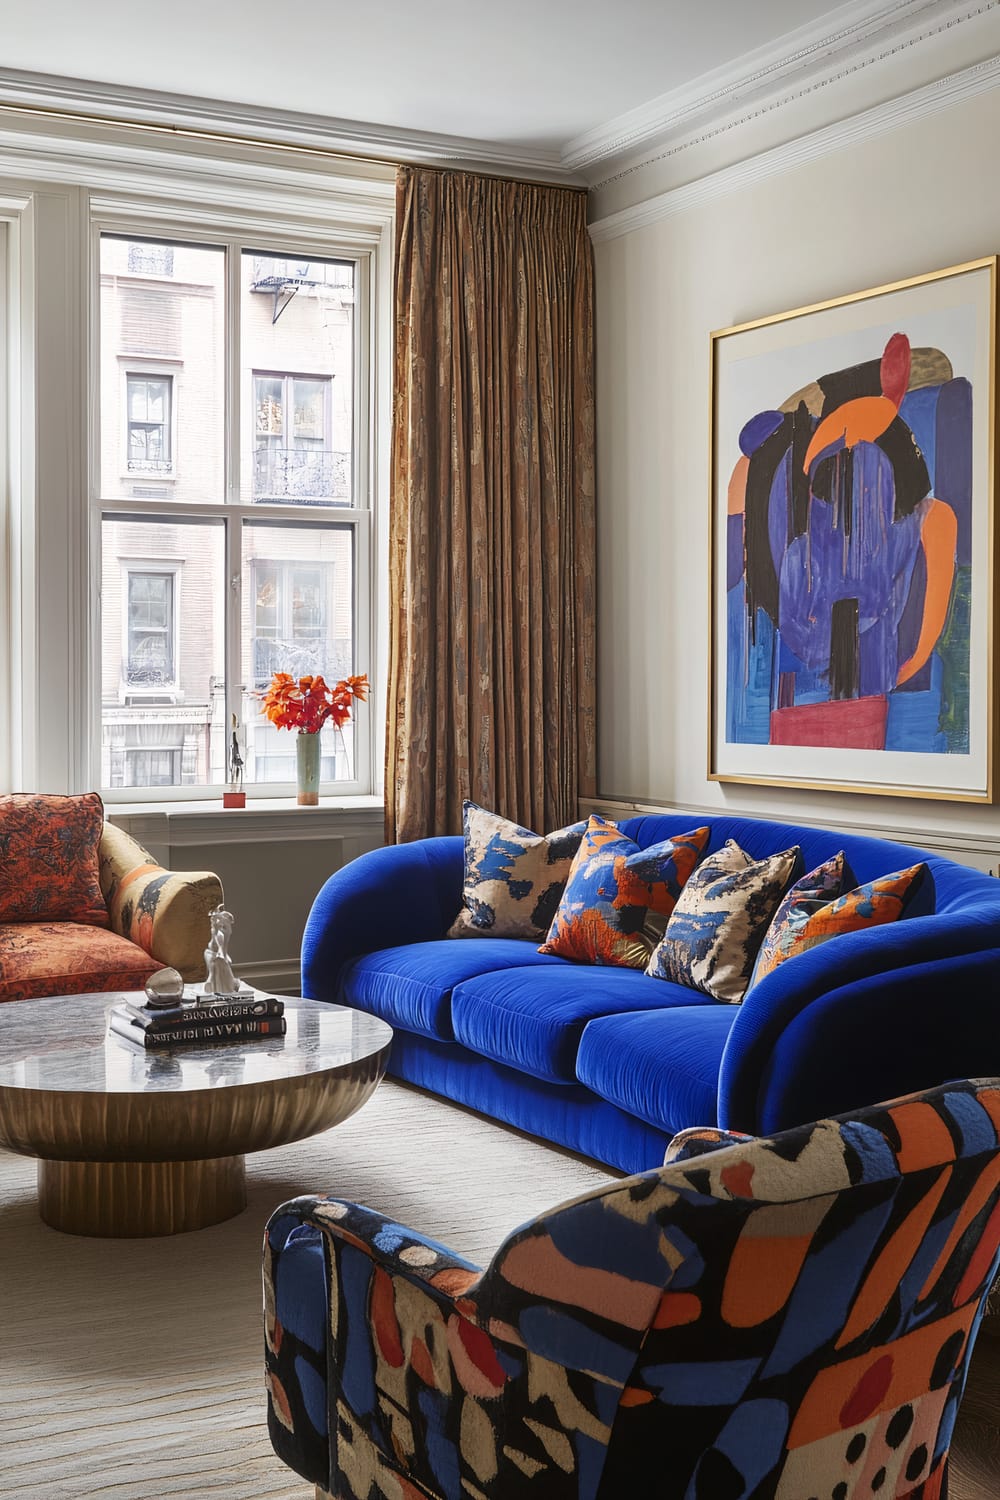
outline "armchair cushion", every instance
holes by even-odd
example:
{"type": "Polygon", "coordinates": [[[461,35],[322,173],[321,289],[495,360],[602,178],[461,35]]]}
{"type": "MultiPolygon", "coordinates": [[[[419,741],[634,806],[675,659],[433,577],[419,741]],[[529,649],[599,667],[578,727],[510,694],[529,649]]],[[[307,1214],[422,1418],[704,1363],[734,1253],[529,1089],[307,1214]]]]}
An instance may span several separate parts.
{"type": "Polygon", "coordinates": [[[17,794],[0,795],[0,921],[37,923],[65,921],[106,928],[110,923],[99,880],[98,852],[103,824],[103,805],[99,794],[91,793],[80,796],[17,794]]]}
{"type": "Polygon", "coordinates": [[[220,878],[211,872],[172,872],[160,867],[134,839],[113,825],[105,824],[100,838],[99,867],[100,888],[113,931],[143,949],[157,961],[153,968],[172,965],[191,983],[205,974],[204,952],[210,935],[209,912],[224,901],[220,878]]]}
{"type": "Polygon", "coordinates": [[[112,932],[86,924],[66,922],[0,924],[0,1002],[64,994],[97,993],[114,990],[141,990],[160,963],[137,945],[112,932]]]}

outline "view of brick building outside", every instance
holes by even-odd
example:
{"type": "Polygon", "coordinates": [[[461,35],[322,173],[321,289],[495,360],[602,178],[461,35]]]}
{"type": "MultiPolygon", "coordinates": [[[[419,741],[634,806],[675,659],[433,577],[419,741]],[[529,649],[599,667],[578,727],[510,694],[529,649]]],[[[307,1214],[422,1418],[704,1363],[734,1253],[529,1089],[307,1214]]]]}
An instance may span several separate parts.
{"type": "MultiPolygon", "coordinates": [[[[106,516],[102,530],[102,786],[115,787],[219,784],[226,779],[229,736],[225,706],[225,545],[222,519],[195,519],[200,506],[224,501],[225,251],[218,249],[104,238],[101,243],[101,498],[136,501],[133,514],[106,516]],[[157,515],[157,501],[190,504],[193,518],[157,515]]],[[[354,265],[244,254],[242,258],[239,397],[241,504],[309,506],[308,521],[245,518],[242,530],[241,731],[250,782],[294,780],[295,736],[262,722],[252,691],[264,687],[275,669],[323,673],[330,681],[352,670],[353,577],[352,534],[328,508],[352,503],[354,265]]],[[[324,731],[324,778],[352,776],[350,726],[345,739],[324,731]]]]}

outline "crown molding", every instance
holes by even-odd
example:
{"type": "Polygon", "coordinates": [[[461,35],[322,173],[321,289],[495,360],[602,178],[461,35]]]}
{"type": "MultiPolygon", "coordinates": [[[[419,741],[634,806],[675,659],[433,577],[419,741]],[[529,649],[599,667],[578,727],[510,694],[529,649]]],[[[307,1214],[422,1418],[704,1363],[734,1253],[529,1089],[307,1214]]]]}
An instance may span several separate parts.
{"type": "Polygon", "coordinates": [[[915,121],[940,112],[1000,86],[1000,54],[892,100],[673,189],[591,223],[589,229],[594,244],[606,242],[783,173],[861,141],[899,129],[915,121]]]}
{"type": "MultiPolygon", "coordinates": [[[[578,171],[644,152],[644,159],[629,167],[630,171],[727,132],[796,101],[843,78],[980,17],[1000,4],[998,0],[852,0],[831,14],[778,38],[775,42],[567,142],[560,156],[565,168],[578,171]]],[[[591,187],[599,190],[615,177],[598,181],[592,170],[587,174],[591,187]]]]}
{"type": "Polygon", "coordinates": [[[405,162],[477,167],[508,173],[513,169],[535,179],[579,186],[583,180],[561,162],[558,152],[367,123],[187,95],[128,87],[9,69],[0,69],[0,106],[39,117],[47,113],[72,123],[115,123],[127,128],[143,126],[181,138],[186,134],[214,138],[223,143],[269,145],[343,157],[347,161],[390,166],[405,162]]]}

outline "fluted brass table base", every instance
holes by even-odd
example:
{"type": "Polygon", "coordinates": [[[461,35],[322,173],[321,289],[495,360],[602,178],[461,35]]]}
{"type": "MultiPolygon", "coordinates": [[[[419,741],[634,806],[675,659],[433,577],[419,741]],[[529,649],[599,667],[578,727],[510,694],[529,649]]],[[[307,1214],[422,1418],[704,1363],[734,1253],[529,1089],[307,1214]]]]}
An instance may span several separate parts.
{"type": "Polygon", "coordinates": [[[107,1237],[141,1237],[169,1235],[203,1228],[234,1216],[246,1207],[245,1158],[241,1155],[214,1159],[173,1162],[79,1162],[39,1160],[37,1173],[39,1214],[45,1223],[58,1230],[79,1235],[107,1237]]]}

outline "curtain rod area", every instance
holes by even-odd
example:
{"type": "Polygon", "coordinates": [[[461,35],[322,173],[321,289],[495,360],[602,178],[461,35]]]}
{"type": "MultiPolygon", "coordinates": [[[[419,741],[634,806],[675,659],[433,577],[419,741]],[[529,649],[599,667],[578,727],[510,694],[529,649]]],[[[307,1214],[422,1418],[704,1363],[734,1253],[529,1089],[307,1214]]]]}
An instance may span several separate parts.
{"type": "Polygon", "coordinates": [[[390,167],[410,166],[439,172],[478,171],[484,176],[498,177],[527,186],[555,186],[565,190],[587,192],[586,187],[578,184],[547,181],[543,178],[519,178],[506,173],[499,164],[491,169],[463,166],[442,166],[417,159],[410,160],[373,153],[352,152],[345,149],[289,142],[269,138],[163,122],[145,121],[81,110],[74,110],[45,105],[13,102],[0,99],[0,119],[9,114],[124,130],[170,138],[205,142],[211,144],[249,147],[293,155],[304,155],[334,162],[339,161],[390,167]]]}

